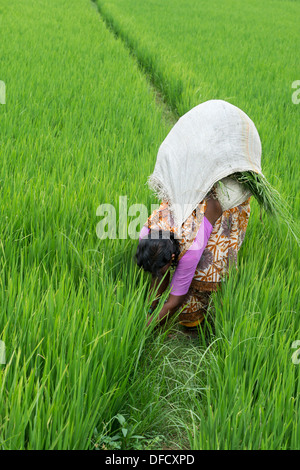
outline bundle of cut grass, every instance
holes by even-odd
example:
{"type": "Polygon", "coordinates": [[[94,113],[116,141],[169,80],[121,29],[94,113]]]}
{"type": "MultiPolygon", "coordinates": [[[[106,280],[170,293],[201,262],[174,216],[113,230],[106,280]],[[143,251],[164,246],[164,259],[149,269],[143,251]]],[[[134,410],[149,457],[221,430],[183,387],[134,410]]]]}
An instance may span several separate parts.
{"type": "Polygon", "coordinates": [[[295,238],[299,245],[299,232],[292,217],[287,203],[280,194],[269,182],[263,175],[248,171],[231,174],[231,176],[246,187],[257,201],[261,208],[265,210],[267,214],[286,224],[289,230],[295,238]]]}

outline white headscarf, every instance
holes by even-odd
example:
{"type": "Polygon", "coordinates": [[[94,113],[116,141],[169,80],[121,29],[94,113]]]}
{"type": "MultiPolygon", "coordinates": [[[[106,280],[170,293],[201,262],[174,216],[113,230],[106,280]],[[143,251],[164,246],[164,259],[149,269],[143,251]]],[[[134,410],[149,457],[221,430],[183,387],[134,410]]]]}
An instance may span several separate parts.
{"type": "Polygon", "coordinates": [[[150,186],[161,200],[168,201],[176,225],[180,227],[193,211],[209,192],[216,182],[235,172],[252,171],[262,174],[261,167],[261,143],[259,135],[253,122],[241,109],[223,100],[209,100],[193,108],[179,119],[160,146],[154,171],[148,181],[150,186]]]}

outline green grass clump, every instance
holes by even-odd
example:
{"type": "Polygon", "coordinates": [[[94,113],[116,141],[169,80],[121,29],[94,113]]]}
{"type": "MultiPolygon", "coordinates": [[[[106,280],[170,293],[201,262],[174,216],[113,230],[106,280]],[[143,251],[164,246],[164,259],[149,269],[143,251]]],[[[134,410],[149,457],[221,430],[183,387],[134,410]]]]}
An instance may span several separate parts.
{"type": "Polygon", "coordinates": [[[279,193],[272,187],[266,178],[262,175],[249,171],[247,172],[235,173],[231,176],[245,186],[251,193],[261,207],[270,215],[275,217],[282,213],[282,200],[279,193]]]}
{"type": "Polygon", "coordinates": [[[262,209],[264,209],[268,215],[277,219],[279,224],[287,226],[289,230],[293,235],[297,243],[299,244],[299,239],[297,226],[297,222],[293,218],[288,203],[282,198],[280,194],[269,182],[263,175],[249,171],[245,172],[235,173],[231,175],[231,176],[248,189],[256,200],[262,209]]]}

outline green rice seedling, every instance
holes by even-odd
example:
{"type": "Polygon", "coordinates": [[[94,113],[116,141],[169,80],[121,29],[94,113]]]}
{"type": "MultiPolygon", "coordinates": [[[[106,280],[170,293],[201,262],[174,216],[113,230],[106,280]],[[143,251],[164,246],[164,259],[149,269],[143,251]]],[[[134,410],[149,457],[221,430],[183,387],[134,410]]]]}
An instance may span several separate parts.
{"type": "Polygon", "coordinates": [[[292,234],[299,245],[299,239],[297,225],[298,222],[293,219],[288,203],[282,198],[280,194],[269,182],[264,176],[250,171],[247,172],[235,173],[231,176],[248,189],[256,200],[262,209],[264,209],[268,215],[278,220],[279,224],[284,225],[285,223],[292,234]]]}

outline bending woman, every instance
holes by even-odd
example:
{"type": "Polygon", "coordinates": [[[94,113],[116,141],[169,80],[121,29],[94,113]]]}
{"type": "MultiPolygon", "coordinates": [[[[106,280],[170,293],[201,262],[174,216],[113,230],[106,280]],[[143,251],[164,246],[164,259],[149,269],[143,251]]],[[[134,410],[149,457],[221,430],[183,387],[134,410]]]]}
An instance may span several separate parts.
{"type": "Polygon", "coordinates": [[[225,277],[231,263],[236,265],[238,252],[244,239],[250,213],[250,191],[233,177],[249,171],[260,175],[261,144],[258,133],[251,119],[238,108],[222,100],[211,100],[197,106],[180,118],[160,147],[154,172],[150,178],[150,186],[162,200],[160,207],[151,214],[141,232],[137,253],[137,264],[152,275],[151,289],[156,290],[156,297],[151,306],[148,324],[154,319],[154,312],[160,297],[170,284],[170,267],[175,264],[176,268],[171,283],[171,289],[169,297],[158,315],[158,321],[161,325],[179,309],[183,309],[179,316],[179,322],[187,327],[194,327],[203,321],[207,310],[211,293],[216,291],[225,277]]]}

